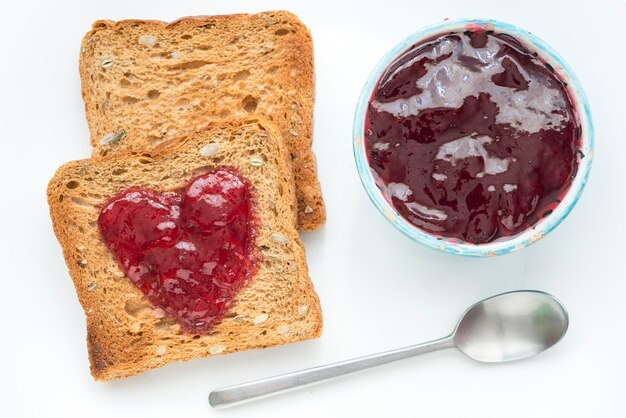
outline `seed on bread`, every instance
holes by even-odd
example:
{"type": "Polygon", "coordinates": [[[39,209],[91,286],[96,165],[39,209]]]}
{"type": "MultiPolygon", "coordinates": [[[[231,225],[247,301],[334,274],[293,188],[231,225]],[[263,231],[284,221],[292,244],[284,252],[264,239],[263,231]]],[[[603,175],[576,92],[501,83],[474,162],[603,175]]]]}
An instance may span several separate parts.
{"type": "Polygon", "coordinates": [[[211,143],[204,145],[199,151],[202,156],[207,157],[212,157],[218,153],[220,148],[220,147],[219,143],[211,143]]]}
{"type": "Polygon", "coordinates": [[[124,129],[121,129],[116,132],[112,133],[110,133],[102,137],[100,141],[100,145],[105,145],[109,144],[114,145],[118,144],[124,137],[126,133],[124,129]]]}
{"type": "Polygon", "coordinates": [[[153,46],[157,43],[157,39],[154,35],[143,34],[138,37],[138,43],[145,46],[153,46]]]}
{"type": "Polygon", "coordinates": [[[99,142],[100,145],[105,145],[112,141],[115,135],[114,133],[108,133],[101,138],[99,142]]]}
{"type": "Polygon", "coordinates": [[[92,282],[89,282],[87,285],[87,291],[90,292],[91,292],[97,288],[97,284],[92,282]]]}
{"type": "Polygon", "coordinates": [[[223,345],[214,345],[209,348],[209,353],[212,355],[218,354],[224,351],[226,347],[223,345]]]}
{"type": "Polygon", "coordinates": [[[272,233],[271,236],[271,240],[274,242],[283,244],[287,244],[289,241],[289,239],[284,235],[280,233],[272,233]]]}
{"type": "Polygon", "coordinates": [[[156,353],[158,356],[162,356],[166,354],[167,350],[167,346],[163,345],[159,345],[156,349],[156,353]]]}
{"type": "Polygon", "coordinates": [[[253,322],[256,325],[258,325],[268,320],[268,316],[266,313],[262,313],[255,318],[253,322]]]}
{"type": "Polygon", "coordinates": [[[110,58],[106,58],[101,61],[101,67],[105,69],[112,67],[114,63],[114,60],[110,58]]]}
{"type": "Polygon", "coordinates": [[[276,329],[277,333],[283,335],[287,335],[289,332],[289,327],[286,325],[279,325],[276,329]]]}
{"type": "Polygon", "coordinates": [[[256,156],[254,156],[250,158],[250,164],[255,167],[260,167],[263,165],[263,161],[260,157],[256,156]]]}
{"type": "Polygon", "coordinates": [[[309,310],[309,307],[307,305],[303,305],[298,308],[298,313],[303,316],[307,314],[309,310]]]}
{"type": "Polygon", "coordinates": [[[126,131],[123,129],[119,129],[115,134],[113,138],[110,142],[112,145],[116,145],[117,144],[126,136],[126,131]]]}

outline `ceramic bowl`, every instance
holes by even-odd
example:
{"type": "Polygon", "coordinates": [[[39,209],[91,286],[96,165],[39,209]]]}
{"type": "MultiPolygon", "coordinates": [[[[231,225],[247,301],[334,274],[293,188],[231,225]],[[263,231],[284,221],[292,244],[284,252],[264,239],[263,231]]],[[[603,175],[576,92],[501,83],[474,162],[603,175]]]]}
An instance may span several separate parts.
{"type": "Polygon", "coordinates": [[[593,158],[593,127],[588,102],[581,86],[574,74],[562,57],[541,39],[527,31],[511,24],[488,19],[460,19],[445,21],[422,29],[408,36],[387,53],[376,66],[369,77],[361,93],[355,113],[353,131],[353,146],[356,165],[363,185],[372,202],[388,221],[408,237],[431,248],[448,253],[474,257],[482,257],[507,254],[524,248],[544,237],[565,219],[577,202],[584,188],[588,178],[593,158]],[[582,133],[579,150],[579,163],[577,173],[567,193],[550,215],[544,217],[533,227],[513,236],[501,238],[495,241],[483,244],[474,244],[436,236],[417,227],[406,220],[399,214],[377,186],[370,168],[364,142],[364,129],[367,106],[378,80],[390,63],[416,44],[449,32],[461,32],[479,27],[500,33],[510,34],[523,43],[530,51],[537,52],[540,59],[554,69],[558,77],[567,84],[567,90],[580,119],[582,133]]]}

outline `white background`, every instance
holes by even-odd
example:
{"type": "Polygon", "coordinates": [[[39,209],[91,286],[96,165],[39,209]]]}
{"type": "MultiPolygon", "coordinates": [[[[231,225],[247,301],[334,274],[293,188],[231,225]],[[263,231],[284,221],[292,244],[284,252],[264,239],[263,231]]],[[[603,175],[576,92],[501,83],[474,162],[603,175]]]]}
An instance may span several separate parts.
{"type": "Polygon", "coordinates": [[[426,1],[240,1],[34,1],[0,0],[0,91],[1,273],[0,414],[6,417],[274,417],[377,416],[478,417],[625,417],[626,280],[623,239],[626,234],[626,104],[625,5],[623,1],[438,0],[426,1]],[[176,364],[117,382],[95,383],[88,372],[84,317],[51,227],[45,195],[46,184],[61,163],[89,156],[90,150],[78,76],[78,54],[81,37],[95,19],[145,18],[171,20],[187,15],[261,11],[284,8],[297,13],[313,32],[316,65],[315,146],[329,221],[320,231],[304,234],[311,275],[323,305],[325,325],[322,339],[298,344],[176,364]],[[406,239],[378,214],[361,187],[352,158],[351,139],[352,117],[358,95],[372,67],[388,49],[409,33],[447,17],[490,17],[517,24],[540,36],[564,56],[580,78],[590,100],[596,128],[596,152],[590,181],[577,207],[562,225],[540,242],[516,254],[493,259],[467,259],[435,252],[406,239]],[[452,350],[423,356],[354,375],[319,386],[227,410],[211,410],[206,400],[210,389],[438,338],[451,330],[459,314],[473,302],[499,292],[528,288],[549,291],[561,299],[571,312],[571,327],[564,341],[549,351],[528,361],[498,365],[481,365],[452,350]]]}

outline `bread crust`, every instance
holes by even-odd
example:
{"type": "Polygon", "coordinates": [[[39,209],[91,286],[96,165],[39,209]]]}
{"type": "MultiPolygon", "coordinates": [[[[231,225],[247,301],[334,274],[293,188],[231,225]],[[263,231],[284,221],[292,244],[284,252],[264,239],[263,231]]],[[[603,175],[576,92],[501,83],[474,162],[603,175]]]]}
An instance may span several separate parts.
{"type": "Polygon", "coordinates": [[[325,223],[326,216],[314,155],[311,148],[314,93],[313,43],[309,30],[295,15],[285,10],[264,13],[185,17],[169,23],[155,20],[97,20],[82,41],[79,68],[86,113],[95,157],[122,151],[151,149],[153,142],[190,133],[214,119],[245,115],[250,108],[275,122],[285,139],[293,164],[298,204],[298,229],[313,230],[325,223]],[[110,144],[100,145],[101,138],[124,129],[125,138],[114,146],[110,144]],[[178,82],[182,79],[190,85],[189,89],[179,89],[168,95],[163,81],[178,82]],[[148,47],[138,44],[138,38],[143,33],[153,36],[157,43],[148,47]],[[135,71],[143,71],[139,84],[126,76],[136,76],[135,71]],[[150,99],[146,98],[150,91],[158,91],[160,96],[150,99]],[[110,67],[102,68],[103,59],[113,60],[110,67]],[[244,54],[231,44],[244,43],[244,54]],[[188,102],[182,112],[177,105],[180,100],[188,102]],[[236,80],[245,72],[249,73],[246,79],[236,80]],[[203,68],[186,68],[186,62],[190,67],[201,64],[203,68]],[[169,71],[178,64],[182,71],[169,71]],[[198,102],[197,110],[188,104],[198,102]]]}
{"type": "Polygon", "coordinates": [[[160,146],[157,152],[125,152],[96,159],[70,162],[60,167],[49,184],[47,192],[53,226],[87,320],[87,342],[92,375],[97,381],[129,376],[173,362],[289,343],[321,336],[322,319],[319,301],[308,275],[304,249],[294,226],[295,212],[295,192],[288,154],[279,131],[274,124],[260,116],[253,115],[244,119],[212,122],[202,130],[160,146]],[[101,238],[97,225],[100,206],[117,191],[133,186],[147,187],[162,191],[178,190],[194,176],[221,166],[233,166],[252,184],[253,204],[258,221],[256,241],[260,259],[258,272],[240,292],[226,316],[215,327],[209,335],[190,335],[150,303],[125,275],[101,238]],[[204,156],[199,150],[208,143],[218,143],[218,150],[214,155],[204,156]],[[249,163],[252,156],[262,159],[263,165],[249,163]],[[285,239],[276,239],[277,234],[285,239]]]}

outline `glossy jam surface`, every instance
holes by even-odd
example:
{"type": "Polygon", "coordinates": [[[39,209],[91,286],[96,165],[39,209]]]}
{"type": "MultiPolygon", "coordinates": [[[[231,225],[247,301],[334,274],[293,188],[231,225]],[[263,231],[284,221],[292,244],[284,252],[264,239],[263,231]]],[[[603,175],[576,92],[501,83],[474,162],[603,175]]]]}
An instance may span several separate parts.
{"type": "Polygon", "coordinates": [[[207,333],[226,311],[237,292],[246,282],[256,267],[254,252],[254,220],[251,210],[249,185],[233,169],[219,169],[192,179],[182,194],[174,192],[160,193],[149,189],[131,188],[109,200],[102,208],[98,222],[102,236],[128,277],[148,298],[154,305],[161,308],[189,333],[207,333]]]}
{"type": "Polygon", "coordinates": [[[534,225],[542,215],[554,208],[571,183],[577,169],[577,144],[580,130],[574,109],[563,84],[553,73],[552,69],[541,62],[510,35],[468,31],[464,33],[448,34],[414,46],[394,61],[380,78],[369,103],[365,125],[365,140],[368,159],[379,187],[403,217],[425,231],[439,236],[477,244],[516,234],[534,225]]]}

